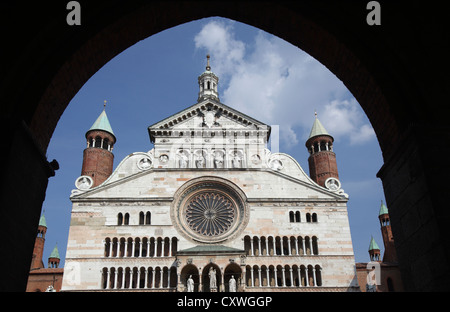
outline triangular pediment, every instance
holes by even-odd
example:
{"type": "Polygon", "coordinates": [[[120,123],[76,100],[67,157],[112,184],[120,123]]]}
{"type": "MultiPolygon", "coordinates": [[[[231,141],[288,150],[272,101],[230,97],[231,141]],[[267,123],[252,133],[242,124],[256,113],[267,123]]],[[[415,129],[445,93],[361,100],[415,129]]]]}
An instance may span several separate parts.
{"type": "Polygon", "coordinates": [[[195,104],[152,125],[148,127],[151,142],[154,142],[155,135],[176,131],[208,131],[212,130],[243,131],[265,131],[268,139],[270,132],[270,126],[263,123],[224,104],[214,100],[208,99],[195,104]]]}

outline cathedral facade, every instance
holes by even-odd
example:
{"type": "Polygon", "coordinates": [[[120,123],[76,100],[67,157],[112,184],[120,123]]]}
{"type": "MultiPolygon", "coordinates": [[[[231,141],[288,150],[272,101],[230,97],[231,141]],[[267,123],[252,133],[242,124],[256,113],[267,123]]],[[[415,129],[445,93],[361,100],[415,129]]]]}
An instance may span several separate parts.
{"type": "Polygon", "coordinates": [[[87,146],[83,154],[82,172],[70,197],[73,202],[62,291],[176,291],[181,292],[268,291],[359,291],[355,275],[355,262],[347,212],[348,195],[341,189],[332,139],[316,116],[306,147],[309,152],[309,177],[294,158],[284,153],[272,153],[267,147],[271,132],[271,127],[220,102],[218,91],[218,78],[211,70],[208,55],[206,70],[198,77],[199,91],[197,103],[147,128],[153,148],[147,152],[135,152],[129,155],[113,170],[113,148],[117,140],[104,110],[86,134],[87,146]]]}

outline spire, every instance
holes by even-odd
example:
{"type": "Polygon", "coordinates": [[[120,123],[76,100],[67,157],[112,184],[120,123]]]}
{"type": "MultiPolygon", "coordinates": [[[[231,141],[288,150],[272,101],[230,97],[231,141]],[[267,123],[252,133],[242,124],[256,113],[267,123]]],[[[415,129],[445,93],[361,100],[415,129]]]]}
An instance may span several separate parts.
{"type": "Polygon", "coordinates": [[[40,218],[39,223],[38,225],[40,226],[47,227],[46,222],[46,220],[44,214],[42,214],[42,216],[40,218]]]}
{"type": "Polygon", "coordinates": [[[384,204],[382,200],[381,199],[381,204],[379,212],[379,216],[383,215],[384,214],[388,214],[388,210],[386,205],[384,204]]]}
{"type": "Polygon", "coordinates": [[[312,127],[310,134],[308,139],[309,139],[316,136],[325,135],[331,136],[327,131],[323,125],[322,125],[317,116],[317,112],[315,112],[315,120],[312,127]]]}
{"type": "Polygon", "coordinates": [[[209,71],[211,70],[210,63],[210,55],[209,54],[205,57],[207,57],[207,63],[206,70],[209,71]]]}
{"type": "Polygon", "coordinates": [[[381,250],[380,249],[378,245],[375,241],[372,235],[371,240],[369,246],[369,251],[377,250],[381,250]]]}
{"type": "Polygon", "coordinates": [[[55,244],[55,246],[49,257],[50,258],[55,258],[60,259],[59,252],[57,246],[57,244],[55,244]]]}
{"type": "Polygon", "coordinates": [[[114,133],[111,126],[108,118],[106,114],[106,99],[104,102],[104,108],[102,112],[94,123],[88,131],[95,130],[100,130],[105,131],[113,135],[114,137],[114,133]]]}

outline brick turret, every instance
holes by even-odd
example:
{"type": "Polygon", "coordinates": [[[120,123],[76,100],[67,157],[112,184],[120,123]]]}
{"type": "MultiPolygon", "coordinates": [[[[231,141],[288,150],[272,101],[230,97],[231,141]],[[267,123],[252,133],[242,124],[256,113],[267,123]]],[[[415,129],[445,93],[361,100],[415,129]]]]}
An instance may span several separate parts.
{"type": "Polygon", "coordinates": [[[85,175],[91,177],[93,181],[92,187],[98,186],[106,180],[113,172],[113,168],[114,156],[112,152],[116,139],[111,127],[105,111],[104,109],[91,128],[86,132],[87,146],[83,153],[83,161],[81,175],[85,175]]]}
{"type": "Polygon", "coordinates": [[[47,229],[46,220],[44,215],[42,215],[39,221],[38,229],[33,252],[31,265],[30,270],[44,268],[44,265],[42,260],[45,241],[45,237],[47,229]]]}
{"type": "Polygon", "coordinates": [[[396,248],[395,250],[394,241],[390,221],[388,210],[385,204],[382,201],[379,213],[379,218],[383,240],[384,245],[384,249],[383,262],[397,263],[396,248]]]}
{"type": "Polygon", "coordinates": [[[325,181],[331,177],[339,179],[337,167],[336,156],[333,150],[333,138],[325,129],[315,114],[315,120],[308,139],[305,144],[310,154],[308,159],[310,176],[312,180],[321,186],[325,187],[325,181]]]}

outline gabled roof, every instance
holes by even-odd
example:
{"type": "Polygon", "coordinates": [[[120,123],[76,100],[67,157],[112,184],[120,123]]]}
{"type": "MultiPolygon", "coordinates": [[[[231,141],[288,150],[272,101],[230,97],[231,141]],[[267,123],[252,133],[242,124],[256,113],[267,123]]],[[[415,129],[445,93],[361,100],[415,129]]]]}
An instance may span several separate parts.
{"type": "Polygon", "coordinates": [[[250,129],[256,130],[261,129],[268,129],[267,139],[270,134],[270,126],[267,125],[220,102],[211,99],[207,99],[191,106],[160,121],[148,127],[148,131],[152,142],[154,142],[154,132],[158,130],[170,130],[176,126],[176,125],[196,116],[200,116],[204,112],[210,109],[220,113],[221,116],[232,119],[250,129]]]}

